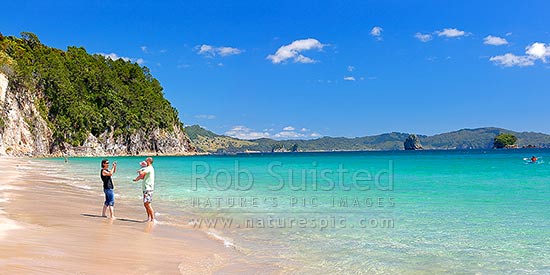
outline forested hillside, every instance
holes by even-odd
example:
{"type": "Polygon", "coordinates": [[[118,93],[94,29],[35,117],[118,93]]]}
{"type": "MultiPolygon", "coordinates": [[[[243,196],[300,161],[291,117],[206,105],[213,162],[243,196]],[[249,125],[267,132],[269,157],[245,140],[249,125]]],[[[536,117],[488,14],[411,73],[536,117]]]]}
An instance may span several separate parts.
{"type": "MultiPolygon", "coordinates": [[[[114,142],[118,147],[117,153],[135,154],[144,151],[189,151],[187,139],[183,133],[183,126],[178,117],[178,113],[164,97],[160,83],[151,74],[149,69],[133,62],[121,59],[113,60],[100,54],[89,54],[84,48],[69,46],[66,51],[46,46],[41,43],[37,36],[31,33],[22,33],[21,38],[0,35],[0,72],[9,79],[9,83],[0,117],[0,131],[4,134],[9,123],[9,110],[18,107],[14,105],[9,106],[10,93],[14,102],[26,97],[37,111],[51,132],[48,153],[68,150],[72,147],[83,146],[87,143],[97,142],[107,149],[114,142]],[[163,139],[174,132],[179,142],[170,141],[171,146],[182,146],[180,149],[163,146],[163,139]]],[[[31,116],[24,118],[32,135],[37,118],[31,116]]]]}

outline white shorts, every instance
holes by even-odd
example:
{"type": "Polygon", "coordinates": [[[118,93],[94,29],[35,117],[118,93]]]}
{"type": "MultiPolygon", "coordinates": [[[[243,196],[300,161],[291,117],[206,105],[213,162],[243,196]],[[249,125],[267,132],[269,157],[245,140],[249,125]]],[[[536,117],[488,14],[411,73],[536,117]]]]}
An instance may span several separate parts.
{"type": "Polygon", "coordinates": [[[152,198],[154,191],[152,190],[145,190],[147,191],[143,191],[143,202],[146,203],[150,203],[152,202],[152,198]]]}

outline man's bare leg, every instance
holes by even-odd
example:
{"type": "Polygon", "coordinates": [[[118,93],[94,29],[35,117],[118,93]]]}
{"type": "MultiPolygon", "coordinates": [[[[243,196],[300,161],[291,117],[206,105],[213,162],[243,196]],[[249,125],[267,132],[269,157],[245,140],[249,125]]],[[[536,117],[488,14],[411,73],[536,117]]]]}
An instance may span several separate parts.
{"type": "Polygon", "coordinates": [[[150,203],[151,202],[147,202],[143,204],[146,210],[148,218],[147,221],[153,221],[155,220],[154,211],[150,203]]]}

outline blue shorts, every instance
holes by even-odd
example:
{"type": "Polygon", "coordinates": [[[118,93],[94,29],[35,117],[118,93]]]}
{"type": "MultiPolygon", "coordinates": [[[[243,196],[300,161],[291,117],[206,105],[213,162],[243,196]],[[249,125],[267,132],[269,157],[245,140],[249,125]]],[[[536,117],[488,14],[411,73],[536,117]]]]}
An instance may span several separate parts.
{"type": "Polygon", "coordinates": [[[107,206],[114,206],[114,201],[115,197],[114,194],[114,190],[112,189],[104,189],[105,197],[105,201],[104,205],[107,206]]]}

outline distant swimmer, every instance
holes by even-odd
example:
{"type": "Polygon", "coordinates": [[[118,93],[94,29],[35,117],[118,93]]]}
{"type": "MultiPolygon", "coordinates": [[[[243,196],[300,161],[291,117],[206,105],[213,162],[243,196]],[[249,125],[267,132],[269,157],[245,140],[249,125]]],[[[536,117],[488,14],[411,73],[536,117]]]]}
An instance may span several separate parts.
{"type": "Polygon", "coordinates": [[[523,160],[524,160],[526,164],[541,164],[545,162],[542,159],[542,157],[533,156],[529,158],[523,158],[523,160]]]}

